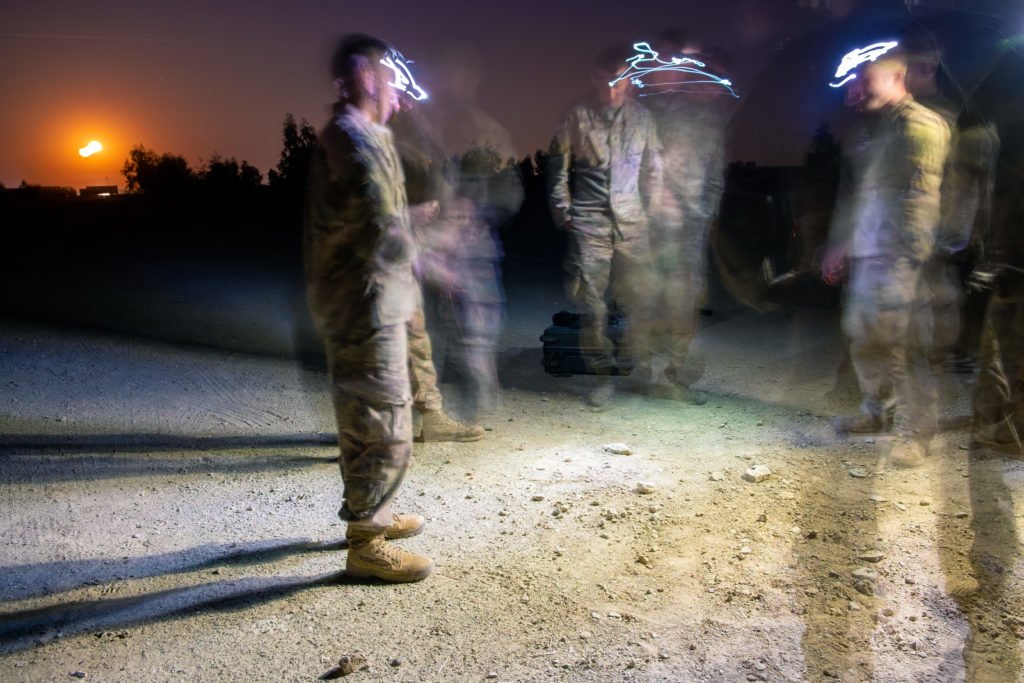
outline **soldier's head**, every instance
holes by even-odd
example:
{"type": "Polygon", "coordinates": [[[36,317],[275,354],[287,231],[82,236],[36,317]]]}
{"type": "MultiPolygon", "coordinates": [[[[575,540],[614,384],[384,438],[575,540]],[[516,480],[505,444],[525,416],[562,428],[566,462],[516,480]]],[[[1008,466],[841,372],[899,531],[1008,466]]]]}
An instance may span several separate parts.
{"type": "Polygon", "coordinates": [[[377,123],[384,123],[397,111],[399,104],[399,91],[389,85],[395,73],[382,62],[391,49],[386,42],[365,34],[353,34],[344,37],[339,43],[334,53],[331,64],[335,87],[341,100],[350,103],[361,110],[377,123]]]}
{"type": "Polygon", "coordinates": [[[592,85],[598,101],[605,106],[618,107],[624,103],[630,84],[628,79],[617,80],[614,85],[610,85],[627,66],[626,62],[629,52],[620,46],[615,46],[604,49],[600,52],[595,60],[591,76],[592,85]]]}
{"type": "Polygon", "coordinates": [[[848,85],[847,103],[861,111],[876,111],[900,101],[907,95],[906,82],[907,65],[905,57],[899,53],[891,53],[873,62],[867,63],[860,68],[857,78],[848,85]]]}
{"type": "Polygon", "coordinates": [[[835,74],[836,81],[829,84],[835,88],[845,87],[845,103],[862,111],[875,111],[901,100],[907,95],[906,82],[907,63],[905,54],[896,41],[875,43],[849,52],[843,58],[835,74]]]}
{"type": "Polygon", "coordinates": [[[933,95],[939,92],[938,76],[942,62],[941,52],[937,42],[932,34],[924,29],[918,29],[913,31],[909,31],[900,41],[907,58],[907,74],[906,78],[907,90],[915,96],[926,96],[933,95]]]}

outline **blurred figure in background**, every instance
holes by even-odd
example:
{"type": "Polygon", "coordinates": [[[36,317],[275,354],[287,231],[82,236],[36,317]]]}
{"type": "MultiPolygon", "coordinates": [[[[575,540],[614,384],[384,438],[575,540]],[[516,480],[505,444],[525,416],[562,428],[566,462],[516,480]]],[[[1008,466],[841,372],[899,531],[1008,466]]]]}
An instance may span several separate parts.
{"type": "Polygon", "coordinates": [[[484,437],[482,426],[463,423],[451,417],[444,408],[444,399],[438,385],[439,377],[434,361],[433,347],[426,320],[423,287],[429,285],[424,279],[423,263],[428,252],[422,245],[428,227],[438,222],[442,204],[446,205],[450,192],[442,173],[445,157],[442,144],[433,133],[422,112],[422,104],[403,99],[402,109],[390,123],[403,168],[410,205],[410,221],[414,236],[420,245],[417,270],[421,285],[416,310],[410,320],[408,327],[410,373],[414,408],[420,419],[415,428],[416,438],[424,442],[472,442],[484,437]]]}
{"type": "Polygon", "coordinates": [[[586,397],[591,407],[605,407],[615,395],[611,376],[618,373],[614,345],[607,335],[609,295],[629,320],[619,357],[631,356],[635,364],[633,373],[644,391],[650,383],[650,352],[649,341],[653,288],[648,218],[652,203],[661,193],[662,175],[659,143],[655,122],[646,108],[626,96],[631,83],[628,78],[617,79],[626,67],[627,51],[614,46],[599,53],[591,74],[591,95],[570,106],[553,138],[549,161],[549,195],[555,225],[568,232],[569,243],[567,261],[568,289],[580,312],[580,346],[589,369],[600,377],[598,386],[586,397]]]}
{"type": "Polygon", "coordinates": [[[896,465],[913,466],[921,463],[937,427],[935,384],[930,359],[932,341],[931,300],[924,277],[926,266],[934,252],[941,215],[940,192],[950,141],[949,125],[938,114],[915,102],[906,89],[907,60],[892,42],[849,54],[843,64],[860,64],[847,69],[835,86],[845,85],[847,102],[861,113],[843,144],[843,165],[837,204],[822,269],[826,281],[837,282],[845,271],[850,272],[843,310],[843,326],[862,397],[860,415],[835,419],[835,428],[842,433],[873,433],[889,429],[898,406],[900,438],[889,456],[896,465]]]}
{"type": "MultiPolygon", "coordinates": [[[[705,79],[701,74],[669,69],[651,72],[637,93],[654,118],[662,148],[664,175],[663,193],[651,222],[650,236],[656,285],[651,345],[653,353],[665,356],[664,378],[657,378],[652,387],[653,395],[703,404],[704,397],[688,387],[702,375],[702,363],[687,362],[697,326],[699,311],[706,299],[707,282],[706,269],[707,242],[725,185],[725,132],[731,106],[735,99],[731,90],[705,79]]],[[[681,29],[670,29],[660,35],[654,46],[661,60],[685,59],[685,69],[710,70],[728,61],[720,50],[710,57],[703,53],[700,45],[681,29]]]]}
{"type": "Polygon", "coordinates": [[[449,369],[464,391],[464,411],[475,419],[492,416],[499,406],[500,390],[497,373],[497,348],[504,316],[504,296],[501,278],[502,250],[498,230],[514,216],[522,201],[523,192],[508,131],[475,103],[482,75],[479,56],[474,49],[460,46],[449,50],[434,99],[414,115],[400,117],[397,127],[400,151],[410,179],[410,192],[440,203],[438,215],[425,214],[413,224],[422,249],[420,265],[428,321],[434,343],[436,364],[443,373],[449,369]]]}
{"type": "Polygon", "coordinates": [[[412,269],[417,250],[409,224],[403,174],[387,122],[398,107],[399,92],[391,86],[396,74],[384,62],[397,54],[386,43],[366,35],[348,36],[337,49],[331,65],[339,95],[334,118],[324,127],[313,157],[308,184],[304,237],[308,301],[325,349],[338,429],[344,498],[339,515],[347,524],[347,571],[350,575],[398,582],[419,581],[433,572],[433,561],[395,546],[387,541],[420,533],[425,521],[418,515],[394,515],[391,504],[406,475],[412,456],[411,394],[408,367],[407,324],[417,308],[418,286],[412,269]]]}
{"type": "MultiPolygon", "coordinates": [[[[975,232],[980,257],[970,281],[972,287],[990,292],[978,354],[979,373],[973,396],[974,445],[1024,457],[1022,441],[1024,434],[1024,228],[1024,104],[1024,98],[1018,86],[1024,67],[1020,54],[1007,53],[988,80],[977,92],[979,128],[998,126],[999,153],[997,159],[990,225],[979,221],[980,229],[975,232]]],[[[984,198],[984,187],[978,193],[984,198]]]]}

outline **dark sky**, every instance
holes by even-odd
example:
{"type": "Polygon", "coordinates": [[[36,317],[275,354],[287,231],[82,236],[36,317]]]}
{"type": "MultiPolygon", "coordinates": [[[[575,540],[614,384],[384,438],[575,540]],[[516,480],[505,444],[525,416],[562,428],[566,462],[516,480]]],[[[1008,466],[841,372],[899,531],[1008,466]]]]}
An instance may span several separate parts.
{"type": "MultiPolygon", "coordinates": [[[[22,181],[76,186],[124,182],[119,171],[132,144],[186,156],[193,166],[215,153],[249,161],[265,173],[278,160],[282,119],[288,111],[321,127],[333,97],[325,65],[335,37],[350,31],[366,31],[393,42],[426,73],[444,59],[446,45],[469,42],[481,51],[485,77],[479,102],[510,130],[521,155],[546,145],[560,112],[587,88],[588,68],[596,51],[612,43],[648,39],[665,26],[685,26],[708,43],[727,46],[738,62],[734,79],[740,91],[754,91],[754,76],[780,45],[835,18],[797,10],[797,0],[675,0],[617,3],[522,0],[502,3],[474,0],[366,2],[264,2],[244,0],[158,2],[118,0],[82,2],[44,1],[5,4],[0,13],[0,131],[3,153],[0,157],[0,182],[11,188],[22,181]],[[83,160],[76,151],[93,138],[107,146],[102,154],[83,160]]],[[[803,141],[780,142],[777,136],[757,134],[736,154],[768,163],[797,161],[803,141]]],[[[798,136],[810,137],[805,123],[836,103],[818,94],[814,111],[803,113],[798,136]]],[[[834,0],[837,7],[852,0],[834,0]]]]}

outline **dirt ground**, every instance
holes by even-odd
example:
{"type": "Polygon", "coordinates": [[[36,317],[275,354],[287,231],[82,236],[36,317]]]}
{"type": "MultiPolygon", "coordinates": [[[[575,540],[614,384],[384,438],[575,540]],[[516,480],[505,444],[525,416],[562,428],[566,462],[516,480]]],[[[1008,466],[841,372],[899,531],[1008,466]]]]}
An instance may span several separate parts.
{"type": "MultiPolygon", "coordinates": [[[[0,681],[314,681],[347,654],[366,664],[348,680],[421,681],[821,681],[1022,681],[1021,640],[1024,636],[1020,519],[1024,504],[1024,462],[968,449],[969,434],[952,430],[940,436],[925,467],[897,470],[886,461],[887,439],[837,440],[828,417],[855,408],[857,397],[849,378],[837,374],[841,345],[833,315],[738,315],[704,326],[697,344],[706,361],[707,405],[694,406],[621,393],[611,410],[596,414],[580,401],[592,377],[552,378],[542,373],[538,337],[553,302],[541,301],[511,327],[502,353],[503,409],[477,444],[417,444],[415,466],[399,498],[399,508],[428,518],[427,533],[402,543],[435,559],[438,571],[424,583],[399,586],[351,583],[341,576],[343,526],[335,516],[341,492],[325,376],[290,361],[12,321],[0,327],[0,554],[0,681]],[[771,477],[754,484],[741,476],[752,464],[770,467],[771,477]],[[629,455],[608,452],[611,443],[627,444],[629,455]]],[[[948,416],[965,415],[970,378],[950,377],[948,416]]]]}

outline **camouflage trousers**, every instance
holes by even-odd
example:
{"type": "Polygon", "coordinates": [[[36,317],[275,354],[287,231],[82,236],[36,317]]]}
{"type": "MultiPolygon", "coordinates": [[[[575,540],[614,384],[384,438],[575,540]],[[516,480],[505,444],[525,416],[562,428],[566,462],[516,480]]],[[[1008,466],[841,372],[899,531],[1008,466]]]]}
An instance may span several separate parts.
{"type": "Polygon", "coordinates": [[[427,330],[422,298],[419,305],[407,325],[409,360],[409,371],[414,408],[420,413],[439,411],[443,406],[443,398],[438,386],[438,374],[433,359],[433,347],[427,330]]]}
{"type": "MultiPolygon", "coordinates": [[[[683,381],[682,371],[697,331],[700,307],[704,305],[707,296],[706,273],[703,244],[685,245],[675,240],[659,240],[654,243],[652,248],[654,294],[651,304],[655,313],[651,319],[650,341],[652,352],[667,359],[666,372],[677,381],[683,381]]],[[[694,377],[682,383],[688,384],[698,378],[694,377]]]]}
{"type": "Polygon", "coordinates": [[[932,349],[934,337],[932,299],[921,265],[906,258],[884,258],[853,259],[844,305],[842,324],[849,343],[850,356],[862,395],[861,411],[878,416],[897,412],[900,430],[926,437],[934,434],[937,428],[937,401],[936,374],[932,349]]]}
{"type": "Polygon", "coordinates": [[[339,515],[344,521],[380,528],[391,524],[391,503],[410,465],[412,453],[412,429],[407,326],[400,324],[376,329],[322,330],[326,352],[339,440],[341,473],[344,484],[344,500],[339,515]]]}
{"type": "Polygon", "coordinates": [[[615,347],[607,335],[608,301],[609,295],[629,321],[619,355],[632,358],[639,369],[649,367],[650,359],[649,335],[654,291],[650,249],[646,232],[635,229],[625,233],[629,237],[611,236],[617,231],[608,217],[606,229],[596,229],[589,222],[586,231],[575,228],[571,234],[566,267],[568,275],[567,290],[580,312],[580,347],[589,369],[596,374],[611,374],[615,367],[615,347]]]}
{"type": "Polygon", "coordinates": [[[993,425],[1008,417],[1019,431],[1024,429],[1024,277],[1016,281],[1004,281],[999,284],[990,299],[982,333],[979,358],[979,374],[973,396],[973,410],[977,426],[993,425]]]}

